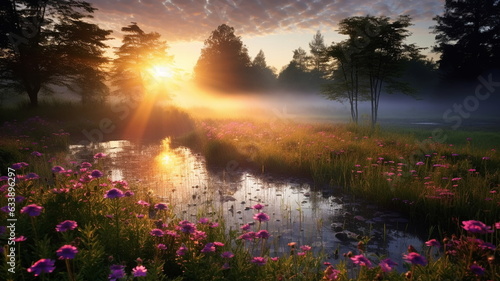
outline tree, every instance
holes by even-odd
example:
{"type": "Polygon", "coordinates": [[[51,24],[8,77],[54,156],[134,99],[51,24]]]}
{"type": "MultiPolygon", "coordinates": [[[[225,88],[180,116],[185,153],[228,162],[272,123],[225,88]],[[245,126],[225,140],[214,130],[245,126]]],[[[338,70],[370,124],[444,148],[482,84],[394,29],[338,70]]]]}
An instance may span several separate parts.
{"type": "Polygon", "coordinates": [[[433,31],[436,35],[437,44],[433,50],[441,54],[438,62],[441,70],[445,72],[448,78],[455,79],[474,79],[483,72],[496,68],[500,68],[500,1],[488,0],[446,0],[443,15],[437,16],[433,19],[438,23],[433,27],[433,31]]]}
{"type": "Polygon", "coordinates": [[[145,33],[134,21],[131,24],[121,29],[125,34],[122,40],[122,45],[115,51],[116,59],[112,62],[114,63],[112,79],[113,85],[117,87],[117,91],[123,98],[139,100],[143,98],[147,91],[148,80],[149,74],[153,67],[158,66],[165,66],[172,62],[172,57],[167,54],[168,46],[165,41],[160,40],[161,35],[156,32],[145,33]]]}
{"type": "Polygon", "coordinates": [[[313,40],[309,43],[311,58],[312,69],[320,73],[324,73],[326,69],[326,65],[328,61],[328,59],[326,55],[326,47],[324,43],[324,39],[320,31],[316,31],[318,32],[313,36],[313,40]]]}
{"type": "MultiPolygon", "coordinates": [[[[339,33],[349,37],[337,46],[333,46],[334,51],[330,52],[330,56],[337,61],[337,69],[342,73],[347,95],[358,93],[367,86],[368,90],[368,97],[371,107],[371,123],[373,127],[377,123],[380,97],[383,90],[389,93],[399,92],[406,94],[412,94],[413,90],[408,83],[399,79],[403,73],[404,62],[410,60],[421,59],[420,49],[413,44],[404,44],[405,39],[411,34],[407,29],[411,24],[410,16],[401,16],[391,22],[389,17],[357,16],[344,19],[339,24],[339,33]]],[[[326,91],[325,95],[336,95],[336,92],[326,91]]]]}
{"type": "Polygon", "coordinates": [[[74,0],[70,1],[62,0],[33,1],[27,0],[7,0],[2,2],[0,15],[2,15],[0,40],[1,56],[0,67],[2,71],[0,78],[4,82],[0,85],[8,88],[19,86],[28,94],[31,106],[37,106],[39,93],[42,88],[49,90],[52,85],[60,85],[79,90],[80,94],[88,96],[82,100],[89,101],[88,91],[101,94],[106,93],[106,88],[103,82],[104,76],[103,64],[107,61],[104,56],[104,50],[107,46],[103,43],[108,37],[111,31],[101,29],[97,25],[86,22],[95,10],[89,2],[74,0]],[[90,83],[88,79],[98,79],[90,83]]]}
{"type": "Polygon", "coordinates": [[[234,28],[222,23],[216,30],[211,33],[208,39],[205,40],[203,49],[201,50],[201,54],[194,68],[195,80],[201,85],[221,90],[238,90],[247,89],[251,82],[249,78],[251,63],[247,49],[242,42],[240,37],[234,34],[234,28]]]}
{"type": "Polygon", "coordinates": [[[261,49],[252,62],[252,65],[251,65],[253,77],[252,79],[254,83],[253,90],[268,90],[272,88],[275,84],[276,80],[276,76],[273,69],[268,66],[267,65],[264,53],[261,49]]]}

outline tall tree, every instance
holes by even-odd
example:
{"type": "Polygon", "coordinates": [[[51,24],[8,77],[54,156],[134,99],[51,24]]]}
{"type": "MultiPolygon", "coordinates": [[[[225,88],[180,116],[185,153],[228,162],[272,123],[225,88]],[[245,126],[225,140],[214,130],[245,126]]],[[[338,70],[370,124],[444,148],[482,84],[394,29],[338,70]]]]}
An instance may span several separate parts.
{"type": "Polygon", "coordinates": [[[441,54],[439,62],[440,69],[446,73],[450,79],[474,79],[483,72],[496,68],[500,69],[500,1],[496,0],[446,0],[443,15],[438,15],[434,19],[438,24],[432,28],[436,36],[437,45],[434,47],[434,51],[441,54]]]}
{"type": "Polygon", "coordinates": [[[336,52],[329,52],[333,59],[339,60],[338,56],[344,56],[338,64],[343,75],[349,77],[344,79],[350,92],[355,93],[367,85],[371,110],[371,125],[375,125],[378,119],[378,112],[381,94],[383,90],[389,93],[401,92],[407,94],[412,94],[413,90],[407,83],[399,79],[403,73],[404,61],[423,58],[419,53],[420,49],[412,44],[403,43],[410,34],[407,28],[411,25],[409,16],[400,16],[392,22],[389,17],[357,16],[344,19],[339,24],[339,33],[349,37],[339,45],[336,52]],[[349,78],[354,73],[354,78],[349,78]]]}
{"type": "Polygon", "coordinates": [[[253,60],[251,65],[252,69],[253,78],[254,90],[270,90],[275,84],[276,80],[276,76],[273,69],[267,65],[267,64],[264,52],[261,49],[253,60]]]}
{"type": "Polygon", "coordinates": [[[103,82],[104,76],[102,66],[106,61],[103,50],[107,47],[103,42],[108,39],[110,32],[86,21],[96,9],[88,2],[76,0],[48,0],[42,1],[20,0],[2,0],[0,16],[2,14],[0,39],[1,57],[0,66],[1,70],[0,77],[5,82],[1,84],[9,88],[18,84],[27,93],[31,106],[37,106],[39,94],[42,88],[50,89],[50,85],[60,85],[79,88],[81,94],[88,95],[87,90],[103,94],[106,90],[103,82]],[[91,78],[100,80],[95,83],[88,83],[91,78]]]}
{"type": "Polygon", "coordinates": [[[251,83],[249,76],[251,65],[251,61],[247,50],[240,37],[235,35],[234,28],[224,24],[217,27],[205,41],[201,54],[194,69],[195,78],[198,83],[202,85],[223,90],[237,90],[246,89],[251,83]]]}
{"type": "Polygon", "coordinates": [[[313,37],[313,39],[309,44],[311,56],[311,62],[313,70],[314,70],[321,73],[325,72],[328,59],[326,55],[326,44],[325,46],[323,35],[319,32],[321,31],[317,31],[317,32],[313,37]]]}
{"type": "Polygon", "coordinates": [[[155,66],[166,66],[172,62],[172,58],[167,52],[168,46],[166,42],[160,40],[161,35],[156,32],[145,33],[134,21],[131,24],[121,29],[125,34],[122,40],[122,45],[115,51],[116,57],[113,63],[114,64],[112,78],[113,85],[117,87],[118,94],[125,99],[132,99],[139,100],[143,98],[147,90],[148,79],[151,75],[149,74],[155,66]]]}

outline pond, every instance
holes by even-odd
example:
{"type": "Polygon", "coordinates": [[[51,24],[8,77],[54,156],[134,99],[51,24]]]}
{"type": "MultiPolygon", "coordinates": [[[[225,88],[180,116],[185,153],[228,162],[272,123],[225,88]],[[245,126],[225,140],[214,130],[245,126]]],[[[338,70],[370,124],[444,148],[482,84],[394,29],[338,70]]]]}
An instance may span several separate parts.
{"type": "Polygon", "coordinates": [[[359,238],[370,237],[366,250],[369,254],[390,257],[402,265],[402,254],[406,252],[409,244],[421,249],[423,241],[418,234],[418,227],[410,225],[407,219],[399,214],[342,194],[337,190],[327,187],[318,190],[306,179],[274,177],[268,174],[262,175],[239,169],[235,163],[228,163],[228,167],[214,171],[208,169],[203,156],[185,147],[171,148],[169,140],[165,139],[161,144],[140,145],[124,140],[104,142],[90,147],[75,145],[70,147],[71,156],[74,160],[87,161],[95,152],[105,152],[108,156],[108,166],[104,168],[112,180],[124,180],[152,192],[163,201],[173,204],[176,215],[184,219],[193,221],[200,217],[223,218],[228,230],[238,230],[243,224],[254,223],[253,216],[256,211],[251,207],[259,203],[265,206],[263,210],[271,219],[260,226],[270,232],[271,256],[278,256],[289,251],[288,243],[295,242],[299,245],[311,245],[318,251],[324,251],[331,263],[343,258],[342,254],[351,251],[356,254],[359,238]]]}

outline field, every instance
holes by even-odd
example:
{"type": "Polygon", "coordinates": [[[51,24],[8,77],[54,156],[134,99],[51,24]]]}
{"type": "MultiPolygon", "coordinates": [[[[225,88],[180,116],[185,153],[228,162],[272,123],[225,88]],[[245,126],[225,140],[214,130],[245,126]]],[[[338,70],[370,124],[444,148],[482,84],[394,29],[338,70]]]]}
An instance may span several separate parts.
{"type": "Polygon", "coordinates": [[[249,119],[215,120],[200,119],[192,121],[193,130],[174,139],[174,143],[193,148],[206,157],[208,167],[212,169],[247,169],[263,174],[300,176],[313,179],[316,186],[368,199],[372,202],[408,214],[414,223],[425,227],[430,236],[422,252],[417,252],[412,248],[401,254],[406,265],[404,273],[394,270],[394,261],[364,252],[364,241],[360,241],[357,252],[339,253],[342,262],[334,265],[324,264],[324,255],[306,245],[290,244],[288,255],[273,256],[265,222],[271,219],[264,206],[256,204],[253,208],[255,223],[230,232],[225,230],[223,218],[214,213],[211,217],[199,216],[188,221],[173,212],[172,202],[165,203],[136,182],[112,181],[105,176],[109,159],[104,154],[96,154],[85,162],[75,162],[67,155],[67,145],[80,139],[79,128],[93,129],[95,120],[107,115],[105,107],[99,117],[85,118],[85,111],[57,124],[51,117],[23,118],[2,124],[1,154],[2,158],[2,225],[0,237],[5,259],[1,266],[2,276],[7,276],[7,280],[358,280],[494,280],[500,278],[498,242],[500,237],[500,156],[498,152],[498,133],[477,131],[462,132],[450,131],[445,132],[455,143],[435,141],[443,136],[428,137],[424,130],[380,129],[372,130],[363,126],[302,123],[278,119],[259,121],[249,119]],[[492,136],[492,142],[476,141],[488,135],[492,136]]]}

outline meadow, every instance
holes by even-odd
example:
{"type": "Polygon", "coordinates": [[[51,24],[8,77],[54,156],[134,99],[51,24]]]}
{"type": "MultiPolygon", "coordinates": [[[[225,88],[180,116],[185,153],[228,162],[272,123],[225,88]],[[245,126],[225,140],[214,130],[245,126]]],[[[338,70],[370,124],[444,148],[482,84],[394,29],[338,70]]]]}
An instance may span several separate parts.
{"type": "Polygon", "coordinates": [[[68,128],[80,128],[78,119],[62,124],[44,118],[32,117],[2,124],[2,184],[0,241],[4,258],[0,268],[7,280],[493,280],[500,279],[498,242],[500,237],[500,158],[493,143],[476,146],[475,140],[479,133],[473,132],[459,143],[443,143],[411,134],[344,124],[310,124],[277,119],[266,122],[248,119],[228,120],[195,120],[193,131],[173,141],[190,147],[205,155],[208,167],[227,169],[249,169],[263,174],[292,175],[312,178],[317,186],[369,199],[373,202],[408,214],[415,223],[427,226],[429,239],[419,253],[412,246],[402,255],[406,270],[402,272],[395,270],[395,262],[383,256],[373,256],[365,251],[366,241],[360,241],[357,252],[339,253],[341,262],[333,265],[326,263],[324,253],[314,250],[308,245],[288,244],[289,252],[281,257],[273,255],[265,222],[272,219],[262,204],[253,205],[254,223],[242,225],[239,230],[226,231],[223,217],[201,215],[188,221],[173,211],[175,202],[166,202],[137,183],[110,180],[106,175],[109,158],[100,152],[83,162],[74,161],[67,153],[67,147],[73,140],[68,128]]]}

